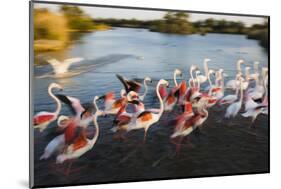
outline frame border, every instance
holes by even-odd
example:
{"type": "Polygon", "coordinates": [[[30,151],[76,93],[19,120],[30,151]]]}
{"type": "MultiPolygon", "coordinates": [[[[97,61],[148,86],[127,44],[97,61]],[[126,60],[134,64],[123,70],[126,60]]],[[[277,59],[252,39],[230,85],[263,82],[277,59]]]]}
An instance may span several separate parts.
{"type": "Polygon", "coordinates": [[[52,1],[30,0],[29,3],[29,61],[29,117],[29,180],[29,188],[42,188],[57,187],[80,186],[90,185],[107,184],[129,183],[136,182],[161,181],[164,180],[174,180],[196,178],[206,178],[230,176],[237,176],[246,175],[263,174],[270,173],[270,125],[270,62],[270,15],[265,15],[236,13],[214,12],[200,11],[172,9],[157,8],[139,7],[128,6],[110,5],[94,4],[82,3],[64,2],[52,1]],[[232,174],[203,175],[194,176],[188,177],[174,177],[158,178],[134,180],[111,181],[105,182],[92,182],[65,184],[43,185],[34,185],[34,135],[32,123],[33,111],[33,99],[32,101],[33,93],[33,80],[34,50],[33,46],[34,42],[34,36],[33,19],[34,3],[46,4],[61,5],[69,5],[90,7],[111,8],[129,9],[140,10],[165,11],[172,11],[193,13],[202,14],[212,14],[221,15],[236,16],[257,17],[264,18],[268,20],[268,47],[267,51],[268,55],[268,110],[269,108],[268,117],[268,170],[259,172],[248,172],[232,174]]]}

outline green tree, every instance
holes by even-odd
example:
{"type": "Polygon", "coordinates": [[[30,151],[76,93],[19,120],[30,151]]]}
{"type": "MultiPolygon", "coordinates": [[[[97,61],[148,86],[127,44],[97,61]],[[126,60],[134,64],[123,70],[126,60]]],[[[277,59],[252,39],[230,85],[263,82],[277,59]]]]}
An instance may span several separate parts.
{"type": "Polygon", "coordinates": [[[77,6],[64,5],[62,6],[61,6],[60,10],[67,19],[68,25],[71,30],[82,31],[90,31],[94,29],[94,23],[92,18],[86,14],[85,14],[83,10],[77,6]]]}

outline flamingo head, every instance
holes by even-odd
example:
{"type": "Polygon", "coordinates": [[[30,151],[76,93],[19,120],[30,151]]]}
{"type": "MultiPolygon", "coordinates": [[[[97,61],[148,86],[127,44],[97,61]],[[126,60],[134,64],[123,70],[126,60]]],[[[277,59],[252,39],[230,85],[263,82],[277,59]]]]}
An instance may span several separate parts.
{"type": "Polygon", "coordinates": [[[166,80],[165,79],[161,79],[159,82],[160,85],[166,85],[167,88],[169,86],[169,82],[166,80]]]}
{"type": "Polygon", "coordinates": [[[199,70],[199,68],[195,65],[191,65],[190,68],[190,72],[194,71],[195,70],[199,70]]]}
{"type": "Polygon", "coordinates": [[[239,59],[237,62],[237,64],[239,64],[240,65],[245,63],[243,59],[239,59]]]}
{"type": "Polygon", "coordinates": [[[49,88],[56,88],[62,90],[63,90],[63,87],[60,85],[56,83],[51,83],[49,86],[49,88]]]}
{"type": "Polygon", "coordinates": [[[134,91],[130,91],[127,95],[127,100],[130,102],[135,100],[139,100],[139,98],[138,93],[137,93],[134,91]]]}
{"type": "Polygon", "coordinates": [[[208,72],[209,75],[214,74],[215,74],[215,71],[212,69],[211,68],[208,72]]]}
{"type": "Polygon", "coordinates": [[[175,75],[180,75],[182,78],[182,71],[181,70],[176,68],[174,72],[175,75]]]}
{"type": "Polygon", "coordinates": [[[205,57],[204,62],[207,63],[212,60],[208,58],[206,58],[205,57]]]}
{"type": "Polygon", "coordinates": [[[67,116],[62,115],[60,116],[59,117],[57,121],[57,124],[59,129],[63,129],[66,128],[69,122],[67,122],[71,119],[67,116]]]}
{"type": "Polygon", "coordinates": [[[99,99],[99,96],[95,96],[93,101],[95,102],[96,101],[99,99]]]}
{"type": "Polygon", "coordinates": [[[259,61],[255,61],[254,64],[255,65],[257,66],[261,63],[259,61]]]}
{"type": "Polygon", "coordinates": [[[149,82],[152,83],[152,79],[149,77],[145,77],[144,80],[149,82]]]}

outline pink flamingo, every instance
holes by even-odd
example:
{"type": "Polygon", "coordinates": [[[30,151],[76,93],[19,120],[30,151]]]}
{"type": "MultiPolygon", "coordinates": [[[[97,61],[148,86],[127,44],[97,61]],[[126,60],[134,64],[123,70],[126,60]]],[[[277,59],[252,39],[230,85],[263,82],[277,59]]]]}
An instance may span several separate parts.
{"type": "Polygon", "coordinates": [[[52,89],[54,88],[58,88],[58,89],[62,90],[62,88],[59,84],[53,83],[51,83],[48,88],[48,94],[54,99],[57,104],[57,108],[56,108],[55,112],[49,112],[43,111],[36,114],[33,118],[34,127],[35,129],[38,128],[40,132],[44,131],[50,123],[56,120],[61,110],[61,104],[57,97],[52,93],[52,89]]]}

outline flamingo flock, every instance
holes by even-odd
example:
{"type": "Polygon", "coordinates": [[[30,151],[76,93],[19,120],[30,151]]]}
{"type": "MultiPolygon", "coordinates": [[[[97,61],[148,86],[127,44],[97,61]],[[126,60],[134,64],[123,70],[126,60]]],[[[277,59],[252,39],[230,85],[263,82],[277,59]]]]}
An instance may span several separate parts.
{"type": "Polygon", "coordinates": [[[78,98],[73,97],[62,94],[54,94],[54,89],[63,90],[62,86],[55,83],[51,83],[48,88],[48,93],[58,106],[54,112],[38,112],[33,118],[34,128],[42,132],[53,122],[57,120],[57,126],[61,133],[49,142],[40,158],[42,160],[50,158],[52,156],[56,156],[56,163],[60,164],[68,160],[75,160],[93,148],[99,137],[99,130],[98,117],[103,116],[114,116],[111,131],[125,134],[133,130],[144,130],[143,143],[145,143],[150,128],[160,121],[164,112],[170,113],[177,109],[177,114],[173,123],[174,129],[170,136],[171,140],[177,139],[181,142],[183,138],[187,137],[194,131],[203,127],[209,116],[209,109],[216,106],[225,107],[225,112],[224,119],[232,119],[239,114],[247,118],[251,118],[252,124],[260,114],[268,114],[268,68],[263,66],[260,71],[258,62],[253,63],[254,72],[251,74],[251,67],[245,64],[244,60],[237,60],[237,72],[234,79],[225,82],[225,78],[228,76],[222,68],[216,69],[207,67],[211,59],[203,59],[204,73],[203,75],[197,65],[191,65],[184,79],[185,73],[180,69],[175,69],[173,73],[173,84],[164,79],[159,79],[155,88],[155,93],[159,102],[159,108],[149,108],[144,104],[144,100],[149,92],[147,84],[153,82],[150,77],[143,78],[143,84],[135,80],[129,79],[117,74],[116,76],[123,86],[120,90],[120,97],[116,97],[115,91],[109,91],[105,94],[94,97],[92,103],[82,104],[78,98]],[[73,115],[60,115],[63,103],[69,108],[73,115]],[[92,122],[96,132],[92,138],[88,138],[88,129],[91,125],[92,122]],[[128,106],[132,107],[133,111],[128,111],[128,106]],[[241,65],[243,64],[246,65],[243,71],[241,65]],[[97,101],[102,106],[102,109],[97,105],[97,101]],[[142,86],[144,86],[144,92],[141,93],[142,86]],[[225,95],[226,90],[231,94],[225,95]]]}

